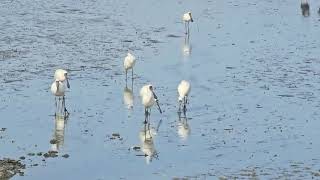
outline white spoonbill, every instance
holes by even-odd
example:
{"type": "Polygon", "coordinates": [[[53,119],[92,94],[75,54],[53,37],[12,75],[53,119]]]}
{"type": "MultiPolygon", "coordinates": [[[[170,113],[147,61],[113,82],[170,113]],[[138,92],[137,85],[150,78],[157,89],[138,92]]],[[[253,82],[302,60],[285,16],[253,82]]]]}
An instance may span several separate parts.
{"type": "Polygon", "coordinates": [[[181,102],[184,101],[182,102],[187,103],[187,99],[189,94],[191,90],[191,86],[189,82],[185,80],[182,80],[178,86],[178,92],[179,96],[178,100],[181,102]]]}
{"type": "Polygon", "coordinates": [[[62,82],[66,81],[68,89],[69,87],[70,89],[70,86],[67,74],[69,73],[65,70],[63,69],[58,69],[55,71],[54,78],[56,80],[58,80],[62,82]]]}
{"type": "MultiPolygon", "coordinates": [[[[69,114],[65,106],[65,84],[57,79],[52,83],[51,87],[51,91],[56,98],[58,97],[59,101],[59,105],[60,104],[61,96],[62,98],[62,107],[64,111],[65,114],[69,114]]],[[[56,102],[56,109],[57,107],[57,100],[56,102]]]]}
{"type": "MultiPolygon", "coordinates": [[[[145,115],[146,117],[150,115],[151,108],[154,104],[155,103],[157,104],[159,112],[162,113],[162,111],[160,107],[158,102],[158,98],[154,92],[153,88],[154,87],[150,84],[143,86],[140,91],[141,101],[142,99],[142,104],[144,105],[145,109],[145,115]]],[[[146,124],[146,121],[145,122],[146,124]]]]}
{"type": "Polygon", "coordinates": [[[185,28],[186,32],[185,34],[189,34],[189,23],[192,22],[193,22],[193,20],[191,12],[188,12],[184,14],[183,15],[182,19],[185,24],[185,28]]]}
{"type": "Polygon", "coordinates": [[[124,66],[126,74],[126,81],[127,79],[127,73],[129,69],[132,69],[132,80],[133,78],[133,68],[135,64],[136,59],[135,56],[130,53],[127,53],[127,55],[124,60],[124,66]]]}

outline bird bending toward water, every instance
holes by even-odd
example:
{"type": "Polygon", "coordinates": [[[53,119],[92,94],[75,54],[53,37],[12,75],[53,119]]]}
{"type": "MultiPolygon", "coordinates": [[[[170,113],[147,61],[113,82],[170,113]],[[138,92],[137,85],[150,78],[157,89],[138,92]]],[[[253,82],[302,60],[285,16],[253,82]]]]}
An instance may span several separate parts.
{"type": "Polygon", "coordinates": [[[191,90],[191,86],[189,82],[185,80],[182,80],[178,86],[178,91],[179,97],[178,99],[180,104],[179,106],[179,110],[180,112],[181,103],[183,104],[183,108],[184,112],[186,109],[186,105],[188,102],[188,96],[191,90]]]}
{"type": "Polygon", "coordinates": [[[189,36],[189,23],[192,22],[193,22],[193,20],[191,12],[188,12],[184,14],[183,15],[182,19],[185,24],[185,34],[188,34],[189,36]]]}

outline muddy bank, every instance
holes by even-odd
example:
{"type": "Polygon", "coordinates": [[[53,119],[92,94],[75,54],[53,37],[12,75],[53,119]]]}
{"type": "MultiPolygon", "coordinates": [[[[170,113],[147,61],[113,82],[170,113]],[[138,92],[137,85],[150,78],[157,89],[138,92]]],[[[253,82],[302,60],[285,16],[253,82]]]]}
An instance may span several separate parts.
{"type": "Polygon", "coordinates": [[[5,180],[10,178],[17,174],[21,176],[25,175],[24,174],[23,170],[24,170],[26,166],[19,161],[20,160],[16,160],[5,158],[1,160],[0,161],[0,178],[1,180],[5,180]]]}

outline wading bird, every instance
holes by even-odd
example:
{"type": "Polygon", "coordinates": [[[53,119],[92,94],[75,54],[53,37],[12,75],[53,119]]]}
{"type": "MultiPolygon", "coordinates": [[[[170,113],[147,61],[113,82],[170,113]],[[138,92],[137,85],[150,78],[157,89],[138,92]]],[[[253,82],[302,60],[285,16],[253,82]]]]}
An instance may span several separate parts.
{"type": "Polygon", "coordinates": [[[158,107],[159,112],[162,113],[162,111],[159,105],[158,98],[154,92],[153,87],[153,86],[149,84],[144,86],[143,86],[140,91],[140,95],[143,106],[144,104],[145,110],[145,123],[147,123],[147,119],[151,112],[151,107],[156,103],[158,107]]]}
{"type": "Polygon", "coordinates": [[[126,74],[126,82],[127,80],[127,73],[129,69],[132,69],[132,80],[133,78],[133,68],[135,64],[136,59],[135,56],[134,57],[131,53],[127,53],[127,55],[124,60],[124,66],[126,74]]]}
{"type": "MultiPolygon", "coordinates": [[[[55,97],[55,101],[56,111],[57,111],[60,113],[62,110],[63,112],[66,117],[69,113],[66,108],[65,105],[65,84],[57,79],[52,83],[51,87],[51,91],[55,97]],[[59,101],[58,102],[57,104],[57,97],[59,101]],[[61,101],[62,99],[62,103],[61,101]]],[[[55,115],[57,115],[56,112],[55,115]]]]}
{"type": "Polygon", "coordinates": [[[179,96],[178,100],[180,104],[179,105],[179,113],[180,111],[181,105],[182,103],[183,107],[184,112],[186,109],[186,105],[188,102],[188,96],[190,92],[191,88],[191,86],[189,82],[185,80],[182,80],[178,86],[178,92],[179,96]]]}
{"type": "Polygon", "coordinates": [[[184,14],[183,15],[182,19],[185,24],[185,34],[188,34],[189,36],[189,25],[190,21],[193,22],[193,20],[191,12],[188,12],[184,14]]]}
{"type": "Polygon", "coordinates": [[[55,70],[54,79],[59,81],[64,82],[66,81],[68,89],[69,87],[70,89],[70,86],[67,74],[69,73],[65,70],[63,69],[58,69],[56,71],[55,70]]]}

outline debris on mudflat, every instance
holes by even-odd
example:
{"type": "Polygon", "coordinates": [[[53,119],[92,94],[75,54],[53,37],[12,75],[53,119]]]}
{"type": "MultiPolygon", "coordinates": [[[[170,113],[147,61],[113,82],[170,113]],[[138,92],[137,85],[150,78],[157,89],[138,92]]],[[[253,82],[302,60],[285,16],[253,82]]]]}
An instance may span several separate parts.
{"type": "Polygon", "coordinates": [[[119,133],[113,133],[112,136],[114,137],[118,137],[119,139],[120,135],[119,133]]]}
{"type": "Polygon", "coordinates": [[[121,138],[119,133],[113,133],[111,137],[109,138],[113,140],[116,139],[122,140],[122,138],[121,138]]]}
{"type": "Polygon", "coordinates": [[[128,150],[132,149],[136,151],[140,151],[141,149],[141,147],[139,146],[132,146],[132,147],[128,149],[128,150]]]}
{"type": "Polygon", "coordinates": [[[23,164],[19,161],[6,158],[0,160],[0,179],[8,179],[12,177],[17,174],[20,174],[18,175],[22,176],[24,175],[24,171],[23,173],[22,169],[25,169],[25,165],[23,164]]]}
{"type": "Polygon", "coordinates": [[[4,132],[6,129],[7,128],[1,128],[0,131],[4,132]]]}
{"type": "Polygon", "coordinates": [[[57,154],[59,153],[56,151],[49,151],[46,153],[42,155],[46,158],[51,158],[49,157],[53,158],[59,156],[57,154]]]}
{"type": "Polygon", "coordinates": [[[26,155],[31,156],[35,156],[35,153],[29,153],[26,155]]]}
{"type": "Polygon", "coordinates": [[[66,154],[62,155],[62,157],[67,158],[69,158],[69,154],[66,154]]]}

